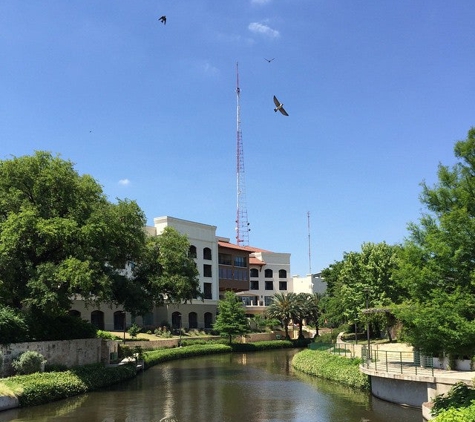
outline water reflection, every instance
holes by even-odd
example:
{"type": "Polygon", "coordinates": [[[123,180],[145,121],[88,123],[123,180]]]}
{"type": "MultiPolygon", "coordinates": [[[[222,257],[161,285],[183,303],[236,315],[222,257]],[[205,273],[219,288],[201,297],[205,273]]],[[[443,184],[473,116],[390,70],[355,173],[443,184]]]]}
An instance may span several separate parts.
{"type": "Polygon", "coordinates": [[[406,409],[377,400],[366,394],[325,381],[294,372],[291,367],[291,359],[296,351],[290,350],[244,354],[230,354],[176,361],[159,365],[147,371],[136,378],[111,389],[92,393],[77,398],[28,409],[17,409],[0,413],[0,422],[21,421],[55,421],[120,422],[160,421],[253,422],[306,422],[310,421],[323,422],[358,422],[363,418],[373,422],[387,422],[397,420],[408,422],[422,422],[421,410],[406,409]]]}

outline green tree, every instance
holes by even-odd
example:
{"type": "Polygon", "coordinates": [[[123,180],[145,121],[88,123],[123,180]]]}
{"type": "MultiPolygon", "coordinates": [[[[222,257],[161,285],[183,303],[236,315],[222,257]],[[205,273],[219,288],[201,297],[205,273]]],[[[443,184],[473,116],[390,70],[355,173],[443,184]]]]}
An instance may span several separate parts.
{"type": "Polygon", "coordinates": [[[451,167],[440,164],[438,168],[438,182],[432,187],[422,182],[421,202],[427,207],[418,224],[412,222],[409,226],[410,234],[404,245],[400,267],[396,274],[398,282],[408,291],[412,300],[404,307],[395,311],[403,321],[408,335],[417,347],[437,354],[450,349],[455,353],[469,350],[472,356],[475,351],[475,336],[470,335],[472,322],[475,318],[473,299],[475,290],[475,128],[469,130],[466,140],[456,142],[454,152],[457,162],[451,167]],[[432,309],[434,317],[424,313],[425,318],[420,318],[423,309],[432,309]],[[455,321],[461,329],[454,329],[455,321]],[[447,312],[439,312],[443,308],[447,312]],[[444,337],[439,337],[443,331],[444,337]]]}
{"type": "Polygon", "coordinates": [[[122,300],[130,305],[130,309],[135,309],[136,313],[144,314],[150,311],[153,304],[160,305],[166,303],[172,303],[176,304],[189,302],[202,296],[199,283],[199,274],[194,259],[189,256],[190,244],[186,235],[182,235],[172,227],[166,227],[159,236],[151,236],[146,239],[146,246],[139,261],[135,264],[133,272],[133,283],[129,282],[134,287],[132,296],[130,290],[121,290],[123,296],[122,300]]]}
{"type": "Polygon", "coordinates": [[[231,345],[233,336],[242,335],[250,331],[248,322],[242,302],[234,292],[226,290],[224,299],[219,301],[218,306],[218,312],[215,324],[213,326],[214,329],[220,333],[228,336],[231,345]]]}
{"type": "Polygon", "coordinates": [[[371,308],[387,308],[396,303],[400,303],[406,296],[405,290],[394,281],[394,273],[399,264],[400,245],[389,245],[384,242],[378,244],[370,243],[364,243],[359,252],[345,253],[342,261],[336,263],[323,271],[322,276],[329,286],[328,290],[322,302],[322,306],[325,320],[331,321],[333,325],[339,325],[343,323],[354,324],[357,332],[357,324],[370,318],[373,325],[377,328],[381,325],[387,325],[385,320],[380,317],[383,313],[378,316],[363,316],[367,297],[371,308]]]}
{"type": "Polygon", "coordinates": [[[127,276],[123,270],[128,262],[138,260],[144,245],[145,236],[143,228],[145,223],[144,214],[134,201],[122,200],[112,203],[108,201],[99,184],[90,175],[79,175],[75,170],[73,164],[47,152],[37,152],[31,156],[15,157],[9,160],[0,161],[0,304],[18,309],[26,306],[50,314],[63,314],[69,309],[73,295],[80,295],[87,302],[114,302],[114,284],[127,276]]]}
{"type": "Polygon", "coordinates": [[[274,318],[280,321],[285,331],[285,335],[286,339],[290,339],[288,328],[289,323],[293,320],[296,315],[297,307],[297,295],[291,292],[286,294],[284,293],[276,293],[273,298],[271,303],[268,307],[266,311],[267,314],[270,318],[274,318]]]}

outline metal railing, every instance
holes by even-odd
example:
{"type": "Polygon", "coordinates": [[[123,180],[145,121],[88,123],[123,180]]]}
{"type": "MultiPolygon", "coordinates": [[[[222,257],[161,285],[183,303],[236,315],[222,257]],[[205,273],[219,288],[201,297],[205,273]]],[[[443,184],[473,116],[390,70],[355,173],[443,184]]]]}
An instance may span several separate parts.
{"type": "Polygon", "coordinates": [[[418,350],[410,351],[386,351],[371,347],[368,355],[368,348],[366,344],[337,343],[309,343],[310,350],[325,351],[334,354],[350,358],[361,357],[363,364],[366,368],[381,372],[434,376],[434,363],[432,357],[421,355],[418,350]]]}
{"type": "Polygon", "coordinates": [[[361,356],[366,368],[382,372],[389,372],[403,374],[408,374],[434,376],[434,365],[432,357],[421,355],[418,350],[405,352],[401,351],[385,351],[371,348],[368,355],[368,348],[364,345],[361,350],[361,356]]]}
{"type": "Polygon", "coordinates": [[[309,347],[311,350],[326,351],[330,353],[335,354],[346,357],[353,357],[353,358],[358,356],[359,346],[355,346],[354,344],[346,343],[322,343],[314,342],[309,344],[309,347]]]}

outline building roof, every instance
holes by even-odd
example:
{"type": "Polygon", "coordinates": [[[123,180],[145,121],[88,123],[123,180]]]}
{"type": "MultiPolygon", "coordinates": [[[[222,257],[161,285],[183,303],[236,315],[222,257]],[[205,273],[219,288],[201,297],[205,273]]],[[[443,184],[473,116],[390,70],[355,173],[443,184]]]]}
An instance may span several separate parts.
{"type": "Polygon", "coordinates": [[[245,247],[237,245],[227,242],[218,240],[218,246],[221,247],[238,250],[240,250],[244,252],[250,253],[253,252],[245,247]]]}
{"type": "Polygon", "coordinates": [[[266,265],[266,262],[257,258],[256,257],[251,255],[249,259],[249,264],[252,265],[258,265],[262,266],[266,265]]]}

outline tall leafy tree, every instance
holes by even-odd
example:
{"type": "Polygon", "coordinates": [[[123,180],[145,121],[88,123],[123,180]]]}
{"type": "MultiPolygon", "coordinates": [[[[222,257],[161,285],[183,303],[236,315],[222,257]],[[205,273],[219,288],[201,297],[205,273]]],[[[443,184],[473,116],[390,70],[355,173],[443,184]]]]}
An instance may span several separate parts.
{"type": "Polygon", "coordinates": [[[108,201],[99,184],[90,175],[79,175],[74,168],[73,163],[40,151],[31,156],[15,157],[0,162],[0,304],[18,309],[25,306],[50,314],[60,314],[69,310],[73,295],[79,295],[89,302],[114,302],[113,292],[115,283],[127,276],[122,272],[128,262],[138,260],[143,249],[145,237],[143,229],[145,222],[144,214],[134,201],[122,200],[112,203],[108,201]]]}
{"type": "Polygon", "coordinates": [[[133,282],[128,281],[136,295],[131,295],[131,290],[122,290],[116,294],[123,294],[122,300],[129,304],[130,312],[143,314],[149,311],[154,304],[159,305],[166,303],[186,303],[202,297],[199,282],[199,274],[194,259],[188,255],[190,246],[187,236],[180,233],[172,227],[166,227],[160,235],[148,237],[140,260],[134,265],[133,274],[133,282]]]}
{"type": "Polygon", "coordinates": [[[325,297],[322,301],[322,307],[325,319],[337,325],[343,323],[352,323],[356,324],[363,320],[362,312],[366,307],[366,300],[369,299],[369,303],[372,308],[380,308],[387,307],[395,303],[400,303],[405,297],[405,290],[394,281],[394,272],[398,268],[401,245],[389,245],[384,242],[375,244],[370,242],[362,244],[360,252],[345,253],[343,259],[323,271],[322,276],[329,284],[329,288],[325,297]]]}
{"type": "Polygon", "coordinates": [[[230,291],[226,291],[225,294],[224,299],[219,301],[218,306],[218,312],[215,323],[213,327],[215,330],[224,335],[228,336],[231,345],[233,336],[242,335],[250,331],[249,325],[242,302],[234,292],[230,291]]]}
{"type": "Polygon", "coordinates": [[[409,225],[410,234],[405,243],[397,279],[409,292],[411,299],[399,313],[399,317],[403,319],[410,339],[419,347],[435,354],[450,350],[469,351],[471,355],[475,354],[475,336],[471,334],[475,318],[474,294],[475,290],[475,128],[471,128],[466,139],[455,143],[454,152],[457,162],[451,167],[440,164],[438,170],[438,182],[433,186],[422,183],[421,202],[427,207],[418,224],[413,223],[409,225]],[[437,315],[437,319],[429,318],[432,324],[428,324],[421,317],[420,309],[432,310],[431,315],[437,315]],[[441,335],[444,327],[445,342],[440,338],[439,342],[430,340],[441,335]],[[442,305],[440,298],[443,298],[447,312],[441,313],[442,305]],[[452,329],[456,320],[461,329],[457,330],[452,329]]]}

